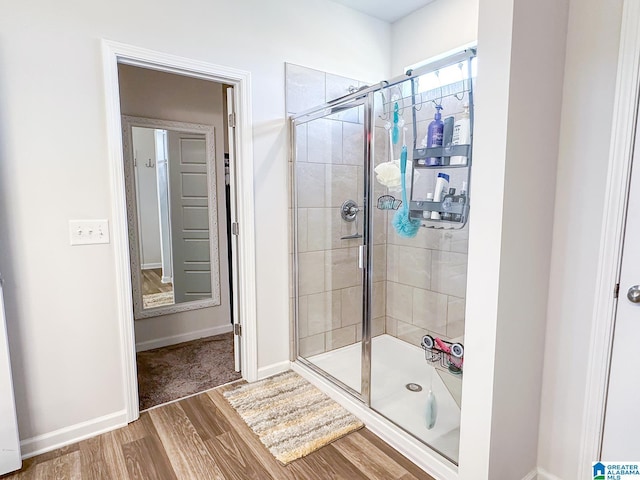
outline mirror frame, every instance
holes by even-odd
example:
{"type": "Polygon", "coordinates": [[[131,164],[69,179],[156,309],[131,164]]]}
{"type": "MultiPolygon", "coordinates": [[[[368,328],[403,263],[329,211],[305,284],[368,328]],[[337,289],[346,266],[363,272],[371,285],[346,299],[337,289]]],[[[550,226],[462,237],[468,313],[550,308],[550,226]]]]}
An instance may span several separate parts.
{"type": "Polygon", "coordinates": [[[129,249],[132,283],[132,291],[135,320],[217,306],[221,304],[219,245],[218,230],[218,217],[216,179],[214,127],[210,125],[206,125],[122,115],[122,135],[124,162],[127,220],[128,225],[129,249]],[[142,295],[142,280],[138,223],[134,157],[132,135],[132,127],[137,127],[168,130],[194,134],[204,134],[206,140],[209,232],[211,275],[211,298],[144,309],[142,295]]]}

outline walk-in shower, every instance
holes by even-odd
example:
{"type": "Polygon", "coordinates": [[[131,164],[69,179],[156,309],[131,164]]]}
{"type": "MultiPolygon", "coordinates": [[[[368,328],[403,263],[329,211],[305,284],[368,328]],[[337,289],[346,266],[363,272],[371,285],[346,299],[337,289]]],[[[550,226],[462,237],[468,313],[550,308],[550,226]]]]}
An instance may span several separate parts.
{"type": "Polygon", "coordinates": [[[472,152],[474,51],[468,50],[409,72],[404,76],[351,94],[291,117],[293,188],[293,283],[296,361],[320,374],[456,464],[458,459],[460,402],[464,365],[464,322],[472,152]],[[402,202],[402,157],[406,151],[406,202],[402,202]]]}

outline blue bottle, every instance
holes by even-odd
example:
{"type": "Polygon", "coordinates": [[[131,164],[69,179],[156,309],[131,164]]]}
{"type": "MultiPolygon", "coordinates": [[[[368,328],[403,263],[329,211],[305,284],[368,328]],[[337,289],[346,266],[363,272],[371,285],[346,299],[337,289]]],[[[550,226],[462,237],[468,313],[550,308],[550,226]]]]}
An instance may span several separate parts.
{"type": "MultiPolygon", "coordinates": [[[[426,148],[437,147],[442,147],[443,145],[444,124],[441,118],[442,105],[436,105],[436,112],[433,120],[428,126],[426,148]]],[[[428,157],[425,161],[425,165],[430,166],[437,166],[442,165],[442,157],[428,157]]]]}

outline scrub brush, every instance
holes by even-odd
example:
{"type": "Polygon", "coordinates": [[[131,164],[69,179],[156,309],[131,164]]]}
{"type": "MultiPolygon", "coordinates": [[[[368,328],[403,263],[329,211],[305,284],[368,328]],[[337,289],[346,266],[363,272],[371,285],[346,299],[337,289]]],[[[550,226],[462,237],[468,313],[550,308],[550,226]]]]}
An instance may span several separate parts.
{"type": "Polygon", "coordinates": [[[407,157],[406,134],[406,127],[403,130],[403,143],[400,160],[400,166],[402,197],[402,203],[400,208],[395,214],[393,218],[392,224],[398,235],[402,237],[411,238],[416,237],[420,225],[420,221],[416,219],[410,219],[406,190],[406,171],[407,157]]]}

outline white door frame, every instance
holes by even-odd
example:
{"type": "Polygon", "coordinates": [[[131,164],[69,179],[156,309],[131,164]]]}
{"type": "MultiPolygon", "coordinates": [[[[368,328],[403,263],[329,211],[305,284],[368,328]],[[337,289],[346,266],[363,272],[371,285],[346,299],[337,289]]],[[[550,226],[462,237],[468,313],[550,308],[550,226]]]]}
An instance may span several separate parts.
{"type": "Polygon", "coordinates": [[[237,179],[236,188],[237,208],[235,213],[241,234],[238,239],[239,291],[233,294],[239,296],[240,308],[235,312],[242,327],[241,347],[242,377],[249,382],[257,380],[256,274],[255,268],[254,189],[251,101],[251,76],[249,72],[102,39],[102,44],[107,122],[107,130],[112,212],[112,238],[116,260],[117,297],[125,402],[128,422],[136,420],[139,416],[134,324],[129,255],[122,141],[118,67],[119,63],[223,83],[234,86],[236,111],[236,143],[237,179]]]}
{"type": "Polygon", "coordinates": [[[592,462],[599,458],[603,429],[617,298],[614,298],[614,288],[619,279],[631,166],[632,162],[640,84],[640,3],[636,0],[624,0],[618,62],[606,190],[602,225],[594,308],[590,341],[589,358],[582,427],[579,478],[586,478],[590,475],[592,462]]]}

